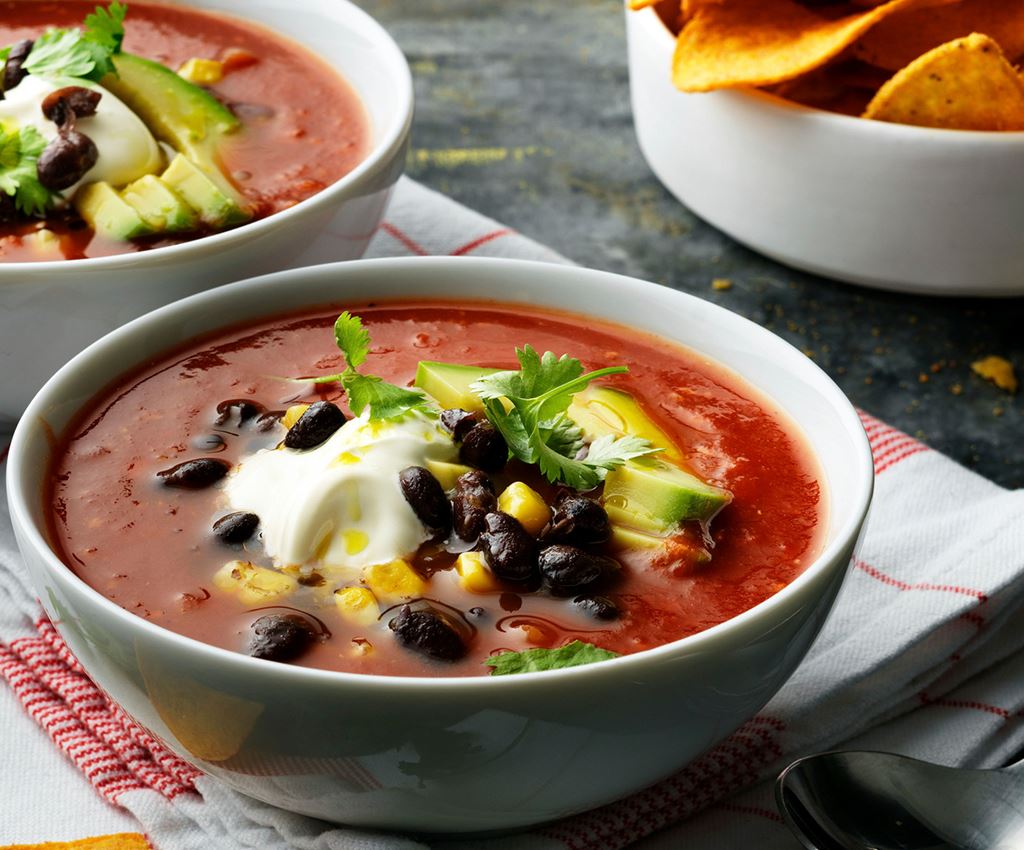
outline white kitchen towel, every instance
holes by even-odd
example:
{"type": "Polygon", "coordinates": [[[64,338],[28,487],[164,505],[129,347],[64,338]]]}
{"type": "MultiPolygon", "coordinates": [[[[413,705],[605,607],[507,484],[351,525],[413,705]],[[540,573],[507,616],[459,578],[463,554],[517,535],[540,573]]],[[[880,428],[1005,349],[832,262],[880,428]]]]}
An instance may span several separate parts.
{"type": "MultiPolygon", "coordinates": [[[[144,832],[156,850],[272,848],[310,850],[438,847],[448,850],[595,850],[631,845],[644,848],[796,847],[772,804],[770,779],[791,759],[815,750],[849,746],[890,749],[951,764],[997,765],[1024,746],[1024,617],[1017,612],[1024,594],[1024,493],[1005,491],[907,436],[865,415],[877,472],[876,500],[859,560],[853,564],[833,614],[805,662],[766,708],[726,741],[675,776],[618,803],[516,836],[483,840],[433,841],[341,828],[280,811],[237,794],[181,762],[119,712],[89,681],[41,614],[23,574],[3,505],[0,520],[0,672],[11,690],[0,694],[0,844],[74,838],[118,831],[144,832]]],[[[408,180],[403,180],[369,255],[474,254],[566,262],[557,254],[408,180]]],[[[328,232],[303,258],[303,263],[330,261],[334,239],[328,232]]]]}

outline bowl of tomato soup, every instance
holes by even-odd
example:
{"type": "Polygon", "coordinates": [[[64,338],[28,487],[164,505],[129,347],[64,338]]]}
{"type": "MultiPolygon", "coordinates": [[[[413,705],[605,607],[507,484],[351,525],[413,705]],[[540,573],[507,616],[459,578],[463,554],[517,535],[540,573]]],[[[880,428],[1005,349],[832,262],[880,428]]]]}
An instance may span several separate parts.
{"type": "Polygon", "coordinates": [[[109,3],[6,0],[0,6],[0,45],[11,48],[3,68],[7,90],[0,109],[7,144],[20,151],[16,180],[6,182],[0,203],[0,369],[12,376],[0,392],[0,420],[15,420],[35,391],[64,360],[107,331],[169,301],[230,280],[287,267],[323,233],[330,232],[332,259],[345,260],[361,256],[380,221],[404,163],[413,102],[410,72],[398,46],[374,20],[346,0],[303,3],[293,8],[265,0],[247,3],[242,17],[237,3],[215,0],[180,3],[109,3]],[[100,43],[100,58],[82,60],[82,45],[100,43]],[[59,51],[46,42],[54,29],[70,47],[59,51]]]}
{"type": "Polygon", "coordinates": [[[7,479],[14,526],[41,602],[86,670],[128,713],[181,756],[242,792],[295,811],[357,825],[439,833],[482,832],[544,823],[626,795],[673,773],[754,715],[800,662],[827,616],[858,541],[873,489],[871,453],[856,413],[836,386],[806,357],[773,334],[713,304],[652,284],[585,269],[490,259],[415,258],[356,262],[278,273],[203,293],[153,312],[104,337],[61,369],[34,399],[12,442],[7,479]],[[502,300],[480,300],[481,281],[502,300]]]}

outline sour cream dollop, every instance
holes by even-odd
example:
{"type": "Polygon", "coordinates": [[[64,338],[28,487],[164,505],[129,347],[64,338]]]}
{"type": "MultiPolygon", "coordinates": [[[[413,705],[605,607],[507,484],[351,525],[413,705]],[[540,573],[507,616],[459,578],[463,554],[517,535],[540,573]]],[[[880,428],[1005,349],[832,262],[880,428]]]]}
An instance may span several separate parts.
{"type": "Polygon", "coordinates": [[[412,554],[428,537],[428,533],[404,497],[399,482],[399,472],[409,466],[425,466],[428,460],[453,461],[457,452],[450,436],[433,417],[412,413],[397,421],[369,421],[366,415],[348,421],[325,442],[311,450],[266,449],[244,459],[226,483],[225,494],[232,510],[254,512],[260,517],[264,549],[279,567],[314,563],[329,570],[359,569],[412,554]]]}
{"type": "Polygon", "coordinates": [[[76,79],[50,80],[29,74],[16,87],[4,93],[4,99],[0,101],[0,122],[13,127],[33,126],[48,142],[59,134],[57,126],[42,114],[41,103],[54,90],[70,85],[84,86],[102,94],[95,115],[76,119],[76,128],[95,143],[98,153],[97,162],[79,182],[64,192],[69,199],[78,186],[87,183],[105,181],[119,187],[147,174],[158,172],[163,166],[163,155],[156,141],[142,120],[111,92],[91,81],[76,79]]]}

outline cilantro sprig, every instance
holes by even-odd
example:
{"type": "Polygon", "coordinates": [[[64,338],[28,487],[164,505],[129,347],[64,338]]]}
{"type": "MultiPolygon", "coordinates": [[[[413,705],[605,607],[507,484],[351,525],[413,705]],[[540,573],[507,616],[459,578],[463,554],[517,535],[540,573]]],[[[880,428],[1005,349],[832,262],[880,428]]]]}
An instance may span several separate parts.
{"type": "Polygon", "coordinates": [[[0,124],[0,191],[13,198],[16,209],[26,216],[43,216],[52,204],[55,194],[38,182],[37,161],[47,142],[34,127],[26,125],[18,129],[11,129],[0,124]]]}
{"type": "Polygon", "coordinates": [[[345,311],[338,318],[334,327],[336,344],[346,360],[346,371],[337,374],[299,379],[316,383],[340,383],[345,390],[351,410],[358,416],[368,405],[371,420],[395,419],[413,410],[430,413],[429,403],[421,392],[391,384],[376,376],[363,374],[356,370],[365,362],[370,350],[370,338],[359,317],[345,311]]]}
{"type": "Polygon", "coordinates": [[[491,675],[496,676],[567,668],[607,660],[618,657],[617,653],[581,641],[576,640],[566,645],[555,649],[535,648],[518,652],[506,651],[485,659],[485,664],[492,668],[491,675]]]}
{"type": "Polygon", "coordinates": [[[37,39],[21,68],[36,76],[55,78],[71,77],[99,81],[108,74],[116,72],[112,57],[120,52],[125,33],[123,24],[127,13],[127,5],[115,0],[106,8],[97,6],[94,12],[86,16],[83,29],[51,29],[37,39]]]}
{"type": "Polygon", "coordinates": [[[608,367],[584,374],[581,362],[566,355],[557,358],[551,351],[540,356],[529,344],[515,350],[521,369],[494,373],[480,378],[470,387],[481,400],[488,418],[502,434],[512,454],[523,462],[537,465],[551,483],[563,482],[579,490],[588,490],[597,486],[607,473],[631,459],[661,451],[645,439],[629,435],[618,437],[604,436],[592,441],[584,456],[580,457],[584,444],[582,431],[569,417],[567,411],[575,394],[586,388],[593,380],[609,375],[629,372],[625,366],[608,367]],[[504,399],[512,405],[507,411],[504,399]]]}

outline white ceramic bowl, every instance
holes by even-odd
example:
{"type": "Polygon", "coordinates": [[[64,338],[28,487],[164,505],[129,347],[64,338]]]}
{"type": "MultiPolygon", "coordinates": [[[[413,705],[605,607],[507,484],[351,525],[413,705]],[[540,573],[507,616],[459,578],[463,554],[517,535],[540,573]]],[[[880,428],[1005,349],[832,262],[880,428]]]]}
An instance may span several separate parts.
{"type": "Polygon", "coordinates": [[[675,39],[652,7],[639,12],[626,12],[632,104],[638,142],[653,172],[674,195],[697,214],[742,243],[788,265],[849,282],[900,291],[946,295],[1010,296],[1024,294],[1024,241],[1020,234],[1024,213],[1024,133],[988,133],[930,129],[860,119],[801,106],[761,92],[737,90],[698,94],[679,93],[670,80],[675,39]]]}
{"type": "Polygon", "coordinates": [[[185,758],[242,792],[295,811],[364,826],[448,833],[505,829],[551,820],[621,797],[672,773],[758,712],[798,664],[826,617],[856,545],[872,493],[873,469],[870,451],[857,415],[839,389],[809,359],[770,332],[720,307],[660,286],[580,268],[492,259],[415,258],[355,262],[282,272],[202,293],[153,312],[104,337],[61,369],[34,399],[15,432],[8,462],[8,496],[18,541],[43,605],[86,670],[126,711],[185,758]],[[272,664],[196,642],[128,613],[85,584],[63,565],[49,545],[41,496],[53,437],[111,378],[185,340],[226,325],[329,303],[415,297],[479,298],[481,291],[500,293],[502,300],[586,312],[683,342],[731,367],[769,395],[799,423],[826,471],[830,510],[826,548],[804,574],[764,603],[710,630],[655,649],[587,667],[498,678],[429,679],[364,676],[272,664]]]}
{"type": "Polygon", "coordinates": [[[401,51],[381,26],[348,0],[247,0],[243,7],[237,0],[189,0],[188,5],[207,10],[245,16],[301,43],[324,58],[350,82],[362,100],[369,117],[372,149],[354,170],[323,191],[289,209],[239,228],[190,242],[139,253],[74,261],[31,263],[0,263],[0,394],[0,427],[15,420],[44,381],[64,362],[94,340],[131,319],[171,301],[232,280],[289,267],[325,228],[338,237],[338,261],[361,257],[382,218],[393,186],[403,171],[413,108],[411,74],[401,51]]]}

